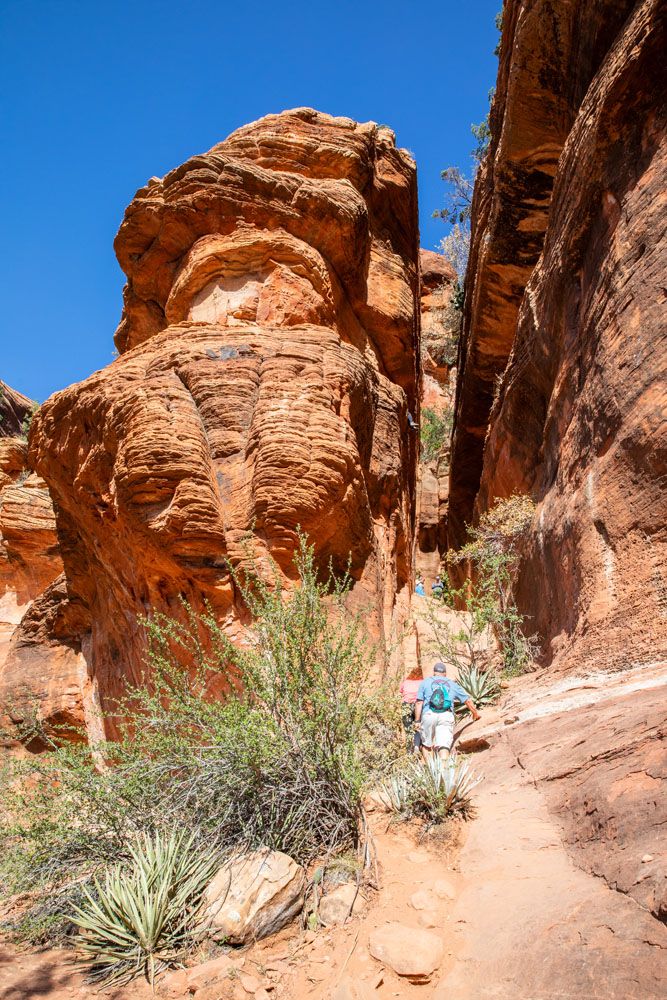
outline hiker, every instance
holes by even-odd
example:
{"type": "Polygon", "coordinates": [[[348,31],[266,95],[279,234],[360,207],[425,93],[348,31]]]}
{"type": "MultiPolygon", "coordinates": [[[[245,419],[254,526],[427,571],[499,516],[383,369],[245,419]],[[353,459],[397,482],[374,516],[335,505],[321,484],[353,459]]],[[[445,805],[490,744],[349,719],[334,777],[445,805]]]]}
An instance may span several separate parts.
{"type": "Polygon", "coordinates": [[[418,694],[423,679],[420,668],[416,668],[402,680],[399,688],[402,702],[402,722],[406,737],[407,748],[409,752],[417,752],[421,746],[421,736],[419,730],[415,728],[415,707],[418,694]]]}
{"type": "Polygon", "coordinates": [[[416,579],[415,594],[419,596],[425,596],[424,580],[422,575],[418,572],[416,579]]]}
{"type": "Polygon", "coordinates": [[[416,432],[419,430],[419,425],[415,421],[409,410],[407,413],[407,421],[410,429],[416,432]]]}
{"type": "Polygon", "coordinates": [[[442,597],[444,590],[444,584],[440,574],[438,573],[431,587],[432,597],[442,597]]]}
{"type": "Polygon", "coordinates": [[[436,662],[433,669],[433,676],[425,679],[420,685],[415,706],[415,726],[419,728],[421,739],[421,748],[425,759],[429,759],[434,751],[443,761],[448,758],[453,741],[455,721],[454,707],[456,702],[466,704],[475,722],[481,718],[469,694],[456,682],[446,677],[446,667],[443,662],[436,662]]]}

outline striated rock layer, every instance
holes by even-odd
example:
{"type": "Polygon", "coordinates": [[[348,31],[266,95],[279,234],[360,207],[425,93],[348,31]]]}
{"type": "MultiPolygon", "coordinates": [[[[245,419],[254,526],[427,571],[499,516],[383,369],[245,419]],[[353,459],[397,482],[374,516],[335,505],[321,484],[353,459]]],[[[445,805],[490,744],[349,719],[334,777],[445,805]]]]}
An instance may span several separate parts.
{"type": "Polygon", "coordinates": [[[18,392],[0,380],[0,438],[17,436],[21,434],[24,420],[33,410],[35,406],[34,402],[27,397],[18,392]]]}
{"type": "Polygon", "coordinates": [[[104,708],[143,672],[144,639],[136,617],[154,609],[179,614],[183,598],[198,606],[209,600],[230,636],[241,638],[245,614],[226,564],[243,566],[251,548],[265,571],[270,556],[290,579],[298,525],[314,541],[319,564],[344,568],[351,554],[354,607],[367,609],[372,632],[386,636],[404,619],[407,607],[414,528],[416,436],[408,431],[407,412],[417,413],[418,239],[415,170],[411,156],[396,148],[391,130],[302,109],[264,118],[136,192],[115,241],[116,252],[128,279],[116,342],[121,355],[112,365],[49,399],[40,410],[31,433],[31,458],[53,494],[70,610],[57,612],[68,642],[83,649],[90,698],[104,708]]]}
{"type": "MultiPolygon", "coordinates": [[[[441,254],[422,249],[420,253],[421,359],[422,372],[421,405],[421,420],[423,425],[426,410],[430,410],[441,419],[451,419],[456,378],[455,360],[461,313],[453,308],[452,297],[456,275],[452,266],[441,254]]],[[[433,457],[422,454],[418,474],[418,528],[416,561],[417,569],[430,579],[439,571],[441,559],[447,544],[447,510],[449,479],[449,441],[446,440],[439,454],[433,457]]]]}
{"type": "Polygon", "coordinates": [[[15,719],[25,719],[39,704],[42,715],[47,720],[60,712],[65,694],[62,689],[63,674],[55,669],[43,649],[38,659],[20,662],[14,656],[21,621],[30,611],[34,601],[62,573],[63,567],[59,552],[54,513],[46,483],[28,468],[27,443],[19,437],[2,437],[0,441],[0,723],[6,723],[8,714],[15,719]]]}
{"type": "Polygon", "coordinates": [[[517,589],[520,608],[543,641],[546,662],[557,656],[559,665],[620,666],[667,657],[666,473],[667,469],[667,350],[664,322],[667,208],[664,195],[667,160],[665,42],[667,12],[661,3],[527,4],[514,0],[506,4],[497,97],[492,112],[494,142],[475,193],[473,248],[469,265],[464,340],[453,450],[449,518],[450,544],[462,542],[465,522],[514,491],[531,493],[539,507],[523,553],[517,589]]]}

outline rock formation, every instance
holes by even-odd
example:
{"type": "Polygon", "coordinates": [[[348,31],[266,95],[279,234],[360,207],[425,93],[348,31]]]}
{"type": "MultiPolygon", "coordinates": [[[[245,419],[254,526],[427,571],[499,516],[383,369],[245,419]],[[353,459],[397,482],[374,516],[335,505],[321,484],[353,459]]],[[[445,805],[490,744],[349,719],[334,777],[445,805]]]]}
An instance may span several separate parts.
{"type": "Polygon", "coordinates": [[[16,391],[0,380],[0,438],[7,437],[17,437],[22,433],[23,425],[25,420],[33,410],[35,406],[34,402],[27,397],[16,391]]]}
{"type": "Polygon", "coordinates": [[[63,567],[59,552],[54,513],[46,483],[29,469],[27,443],[23,437],[7,435],[7,431],[20,431],[25,420],[33,411],[34,403],[0,383],[0,406],[3,418],[0,424],[0,725],[7,723],[7,713],[23,720],[38,703],[45,719],[60,714],[67,682],[61,671],[55,671],[44,651],[29,664],[13,657],[20,621],[31,611],[32,603],[62,573],[63,567]]]}
{"type": "MultiPolygon", "coordinates": [[[[465,524],[476,519],[499,498],[526,492],[537,504],[535,517],[520,547],[515,592],[519,608],[542,642],[542,666],[567,675],[554,682],[546,671],[520,683],[528,709],[505,739],[561,827],[565,844],[576,865],[626,896],[624,914],[605,912],[605,929],[627,943],[627,955],[637,966],[637,983],[649,983],[656,941],[665,938],[661,922],[649,936],[639,927],[665,919],[664,781],[667,776],[664,717],[667,646],[667,347],[664,325],[667,207],[663,192],[667,170],[667,9],[656,0],[562,4],[505,2],[498,85],[490,116],[493,138],[476,186],[452,457],[448,536],[454,548],[465,540],[465,524]],[[598,684],[601,694],[584,698],[598,684]]],[[[609,995],[630,995],[610,982],[609,995]]]]}
{"type": "MultiPolygon", "coordinates": [[[[143,673],[144,638],[137,618],[154,610],[179,614],[183,598],[197,607],[209,600],[230,636],[240,638],[245,615],[227,565],[245,566],[250,545],[264,573],[270,556],[288,580],[299,526],[314,542],[319,565],[343,569],[351,555],[354,607],[367,609],[371,630],[385,636],[402,621],[407,608],[413,541],[417,435],[408,429],[407,412],[417,413],[418,241],[415,169],[411,156],[396,148],[391,130],[302,109],[262,119],[138,191],[128,209],[114,244],[128,280],[116,342],[121,355],[112,365],[51,398],[41,408],[31,433],[31,459],[53,496],[66,578],[66,606],[48,599],[67,649],[83,650],[89,698],[105,707],[143,673]]],[[[43,619],[32,629],[38,647],[43,619]]]]}
{"type": "Polygon", "coordinates": [[[665,202],[661,194],[667,165],[665,42],[666,8],[657,1],[557,5],[510,0],[505,4],[497,91],[491,113],[493,139],[474,196],[472,250],[468,269],[463,349],[455,418],[449,513],[449,541],[456,547],[465,539],[465,523],[511,492],[531,493],[539,507],[523,551],[517,587],[519,606],[543,641],[545,662],[615,667],[656,660],[667,655],[666,455],[667,437],[666,347],[664,330],[665,202]]]}
{"type": "Polygon", "coordinates": [[[422,453],[419,465],[418,484],[418,507],[417,568],[428,577],[435,577],[447,544],[447,508],[449,481],[449,420],[453,415],[453,400],[456,381],[456,358],[461,314],[454,307],[452,298],[456,276],[454,269],[441,254],[422,249],[420,255],[421,323],[421,363],[422,369],[421,414],[422,429],[431,412],[447,426],[442,448],[433,456],[422,453]]]}

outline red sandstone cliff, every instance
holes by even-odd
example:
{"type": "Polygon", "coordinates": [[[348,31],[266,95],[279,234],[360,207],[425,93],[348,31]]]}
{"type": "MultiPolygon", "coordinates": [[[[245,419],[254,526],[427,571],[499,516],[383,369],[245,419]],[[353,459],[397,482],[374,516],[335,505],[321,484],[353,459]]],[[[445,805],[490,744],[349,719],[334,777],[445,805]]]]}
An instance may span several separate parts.
{"type": "MultiPolygon", "coordinates": [[[[421,416],[422,429],[429,410],[443,420],[453,415],[453,400],[456,381],[455,361],[461,314],[453,308],[452,295],[456,274],[453,268],[441,254],[421,249],[420,253],[421,327],[421,416]]],[[[449,480],[449,441],[445,440],[440,452],[432,457],[424,454],[423,447],[419,465],[417,497],[418,525],[416,568],[430,578],[434,578],[440,567],[441,559],[447,546],[447,511],[449,480]]]]}
{"type": "MultiPolygon", "coordinates": [[[[38,702],[44,718],[48,719],[59,713],[66,696],[67,682],[61,671],[56,668],[44,650],[29,664],[14,655],[20,622],[30,610],[33,602],[62,572],[53,508],[46,483],[29,469],[27,456],[28,448],[22,437],[0,437],[0,722],[6,722],[7,710],[16,718],[24,718],[38,702]]],[[[11,411],[18,425],[33,408],[31,401],[7,391],[4,399],[25,400],[11,411]]]]}
{"type": "MultiPolygon", "coordinates": [[[[456,547],[465,539],[465,525],[493,505],[494,498],[528,492],[537,503],[536,515],[521,548],[516,587],[517,605],[543,643],[543,664],[567,674],[557,683],[564,705],[549,718],[548,708],[507,732],[518,762],[541,789],[577,865],[628,896],[662,922],[665,918],[664,782],[667,778],[663,698],[667,674],[667,347],[664,323],[667,213],[664,191],[667,174],[667,8],[656,0],[559,4],[510,0],[505,5],[497,92],[491,114],[493,141],[476,185],[450,483],[449,542],[456,547]],[[568,685],[585,688],[588,677],[602,686],[602,695],[584,708],[568,685]],[[608,696],[602,671],[629,671],[608,696]]],[[[551,681],[543,671],[527,686],[527,703],[551,681]]],[[[642,941],[635,953],[644,973],[652,960],[642,941]]]]}
{"type": "Polygon", "coordinates": [[[493,139],[474,196],[472,250],[468,269],[463,352],[457,399],[449,512],[449,543],[458,547],[465,535],[464,523],[514,491],[530,493],[539,505],[517,581],[520,607],[543,640],[546,660],[562,652],[561,662],[621,666],[667,655],[667,554],[666,550],[667,352],[663,319],[666,209],[663,190],[667,172],[665,42],[665,7],[658,2],[555,5],[514,1],[505,4],[497,94],[491,113],[493,139]]]}
{"type": "Polygon", "coordinates": [[[240,637],[245,616],[225,560],[242,566],[249,537],[263,568],[269,555],[289,578],[298,525],[314,540],[318,560],[343,569],[351,552],[354,606],[367,608],[371,630],[386,637],[406,616],[412,559],[417,436],[408,430],[407,411],[417,412],[418,242],[415,166],[388,129],[302,109],[263,119],[138,191],[126,213],[114,246],[128,278],[116,341],[122,356],[106,369],[50,398],[42,407],[31,432],[31,459],[53,494],[67,589],[38,609],[22,631],[23,656],[41,655],[46,635],[83,654],[81,698],[107,707],[128,681],[138,681],[143,669],[143,634],[136,617],[156,609],[177,614],[183,597],[197,606],[209,600],[230,635],[240,637]]]}
{"type": "Polygon", "coordinates": [[[21,434],[24,420],[32,411],[35,405],[32,400],[13,389],[0,380],[0,438],[17,436],[21,434]]]}

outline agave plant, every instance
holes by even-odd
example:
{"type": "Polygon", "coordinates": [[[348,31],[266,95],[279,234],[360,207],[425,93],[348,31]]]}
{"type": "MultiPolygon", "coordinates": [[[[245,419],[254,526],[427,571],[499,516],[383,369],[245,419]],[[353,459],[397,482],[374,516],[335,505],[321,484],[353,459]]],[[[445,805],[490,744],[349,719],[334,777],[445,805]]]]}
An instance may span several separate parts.
{"type": "Polygon", "coordinates": [[[406,817],[410,815],[412,804],[412,785],[410,773],[397,773],[389,777],[379,785],[377,792],[378,797],[386,807],[395,813],[406,817]]]}
{"type": "Polygon", "coordinates": [[[391,777],[380,786],[380,795],[395,814],[404,818],[417,814],[438,822],[451,815],[469,816],[472,810],[471,794],[480,780],[471,772],[468,762],[453,755],[446,762],[436,756],[423,760],[410,762],[405,771],[391,777]]]}
{"type": "Polygon", "coordinates": [[[433,820],[440,821],[451,815],[469,816],[472,811],[472,792],[482,779],[475,776],[466,760],[458,758],[454,753],[445,761],[435,755],[419,766],[413,793],[413,800],[415,811],[424,813],[433,820]]]}
{"type": "Polygon", "coordinates": [[[461,666],[458,671],[458,682],[471,697],[473,702],[477,707],[492,704],[497,700],[501,692],[500,680],[495,672],[483,669],[473,664],[461,666]]]}
{"type": "Polygon", "coordinates": [[[91,980],[122,985],[143,973],[154,988],[155,976],[168,967],[181,961],[200,932],[197,927],[203,892],[219,864],[219,858],[213,853],[193,848],[194,836],[181,833],[141,835],[130,848],[130,860],[107,870],[102,880],[94,879],[94,891],[83,889],[83,903],[76,908],[71,920],[81,929],[81,949],[91,969],[91,980]]]}

